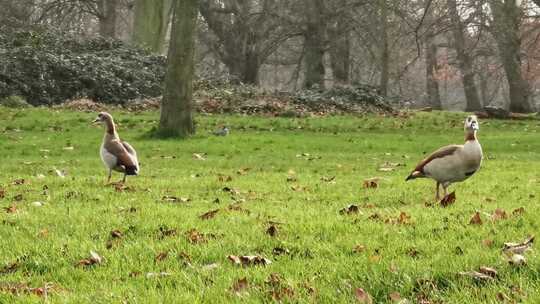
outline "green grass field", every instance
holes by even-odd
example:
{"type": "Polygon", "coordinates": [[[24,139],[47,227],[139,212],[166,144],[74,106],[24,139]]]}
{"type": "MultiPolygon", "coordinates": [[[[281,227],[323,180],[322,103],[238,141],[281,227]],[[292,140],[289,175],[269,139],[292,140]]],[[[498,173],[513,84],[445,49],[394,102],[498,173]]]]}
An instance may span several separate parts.
{"type": "Polygon", "coordinates": [[[457,194],[457,201],[446,209],[434,204],[434,182],[424,179],[407,182],[403,180],[421,157],[442,145],[463,142],[463,113],[417,113],[409,117],[337,117],[296,119],[229,116],[198,116],[198,135],[188,140],[158,140],[147,135],[157,122],[158,112],[133,113],[113,111],[121,137],[137,148],[141,164],[141,176],[128,178],[127,189],[106,185],[106,172],[98,155],[104,129],[89,124],[97,114],[46,109],[0,110],[0,216],[0,303],[254,303],[278,301],[296,303],[347,303],[356,301],[355,289],[362,288],[378,303],[392,302],[390,295],[416,303],[540,303],[540,260],[536,250],[526,252],[527,266],[510,266],[501,250],[505,242],[519,242],[539,231],[538,206],[540,195],[540,121],[512,121],[482,120],[479,136],[485,155],[481,170],[469,180],[449,188],[457,194]],[[497,269],[497,278],[484,283],[457,274],[462,271],[477,270],[482,265],[497,269]],[[272,261],[268,266],[237,266],[228,259],[229,255],[258,255],[272,261]],[[233,129],[228,137],[215,137],[208,132],[224,122],[233,129]],[[103,258],[102,264],[79,265],[93,250],[103,258]],[[509,218],[494,221],[490,216],[498,207],[505,210],[509,218]],[[381,177],[377,188],[363,188],[364,179],[381,177]],[[339,211],[351,204],[359,206],[359,213],[341,215],[339,211]],[[469,225],[469,220],[479,210],[483,225],[469,225]],[[378,170],[387,163],[402,164],[387,172],[378,170]],[[216,208],[220,211],[207,220],[199,217],[216,208]],[[513,210],[523,207],[526,212],[513,215],[513,210]],[[266,232],[273,224],[275,235],[266,232]]]}

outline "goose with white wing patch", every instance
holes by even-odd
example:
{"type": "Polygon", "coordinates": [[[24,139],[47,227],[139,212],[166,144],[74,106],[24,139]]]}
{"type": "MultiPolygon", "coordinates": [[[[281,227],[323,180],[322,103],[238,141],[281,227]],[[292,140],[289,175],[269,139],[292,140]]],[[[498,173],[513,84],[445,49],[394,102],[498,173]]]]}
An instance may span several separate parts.
{"type": "Polygon", "coordinates": [[[101,159],[109,171],[108,178],[108,183],[110,181],[113,169],[115,171],[124,173],[122,183],[125,183],[127,175],[138,175],[139,171],[139,165],[136,151],[130,144],[120,139],[116,130],[113,118],[109,113],[101,112],[93,122],[102,124],[105,126],[106,130],[100,150],[101,159]]]}
{"type": "Polygon", "coordinates": [[[481,145],[477,139],[476,134],[479,129],[478,119],[474,114],[466,118],[464,126],[465,134],[465,145],[451,145],[443,147],[437,150],[418,163],[412,173],[407,177],[406,181],[413,179],[426,177],[436,181],[436,198],[438,201],[440,187],[442,184],[445,198],[448,194],[446,189],[453,183],[463,181],[470,177],[480,168],[483,156],[481,145]]]}

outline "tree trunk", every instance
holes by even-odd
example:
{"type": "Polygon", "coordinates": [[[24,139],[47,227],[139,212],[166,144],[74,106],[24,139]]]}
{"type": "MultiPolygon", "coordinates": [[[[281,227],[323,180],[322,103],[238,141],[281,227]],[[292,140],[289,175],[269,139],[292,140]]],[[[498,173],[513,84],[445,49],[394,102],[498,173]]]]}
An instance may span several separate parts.
{"type": "Polygon", "coordinates": [[[380,50],[381,54],[380,61],[380,78],[379,82],[380,94],[384,97],[386,97],[388,93],[389,73],[389,62],[390,54],[389,56],[388,35],[388,5],[386,0],[382,0],[380,3],[380,22],[381,30],[380,37],[381,41],[380,50]]]}
{"type": "Polygon", "coordinates": [[[442,107],[439,90],[439,84],[436,75],[438,69],[437,56],[437,47],[430,37],[426,44],[426,84],[427,102],[434,109],[440,110],[442,107]]]}
{"type": "Polygon", "coordinates": [[[465,35],[463,26],[457,8],[456,0],[447,0],[447,4],[451,21],[454,40],[453,45],[457,55],[458,66],[461,73],[461,78],[466,99],[466,111],[479,111],[482,107],[478,94],[478,92],[475,80],[475,74],[473,68],[473,60],[466,49],[465,35]]]}
{"type": "Polygon", "coordinates": [[[350,39],[351,34],[346,24],[343,20],[338,20],[336,23],[334,37],[340,37],[333,41],[333,44],[330,50],[330,54],[331,64],[333,74],[334,82],[338,84],[345,84],[349,83],[350,64],[351,60],[350,55],[350,50],[351,46],[350,39]]]}
{"type": "Polygon", "coordinates": [[[322,14],[324,5],[322,0],[311,0],[306,10],[307,18],[307,27],[304,33],[304,50],[305,48],[304,61],[305,68],[304,73],[304,88],[310,88],[315,85],[324,88],[324,78],[325,74],[324,61],[324,55],[325,51],[324,46],[324,39],[325,28],[322,14]]]}
{"type": "Polygon", "coordinates": [[[133,42],[138,45],[147,48],[155,53],[162,53],[164,48],[164,43],[172,11],[172,0],[135,0],[135,6],[133,32],[133,42]]]}
{"type": "Polygon", "coordinates": [[[504,68],[509,89],[510,107],[510,112],[525,113],[533,112],[533,108],[530,99],[530,88],[528,83],[522,74],[521,67],[521,44],[519,28],[521,13],[520,9],[515,0],[506,0],[502,3],[501,0],[490,0],[489,2],[493,17],[493,21],[492,30],[498,47],[500,59],[504,68]]]}
{"type": "Polygon", "coordinates": [[[105,37],[116,38],[116,24],[117,14],[118,0],[98,0],[99,22],[99,32],[101,36],[105,37]]]}
{"type": "Polygon", "coordinates": [[[174,0],[171,39],[168,54],[164,93],[161,108],[161,112],[159,129],[159,133],[166,136],[176,136],[185,137],[195,133],[195,128],[192,113],[193,108],[192,101],[194,65],[196,22],[198,14],[198,0],[174,0]]]}

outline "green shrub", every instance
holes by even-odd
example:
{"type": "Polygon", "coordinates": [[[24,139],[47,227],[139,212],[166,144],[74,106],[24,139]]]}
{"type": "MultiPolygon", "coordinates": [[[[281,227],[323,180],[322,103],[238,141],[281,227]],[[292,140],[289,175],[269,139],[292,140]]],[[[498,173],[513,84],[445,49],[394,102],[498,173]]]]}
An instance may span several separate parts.
{"type": "Polygon", "coordinates": [[[29,107],[29,105],[23,97],[15,95],[13,95],[0,99],[0,105],[7,107],[14,108],[22,108],[29,107]]]}
{"type": "Polygon", "coordinates": [[[87,39],[81,39],[72,35],[43,29],[0,33],[0,98],[15,95],[22,96],[31,104],[35,105],[60,103],[74,98],[85,97],[104,103],[125,103],[133,99],[159,96],[165,71],[165,58],[125,44],[120,41],[98,37],[87,39]]]}

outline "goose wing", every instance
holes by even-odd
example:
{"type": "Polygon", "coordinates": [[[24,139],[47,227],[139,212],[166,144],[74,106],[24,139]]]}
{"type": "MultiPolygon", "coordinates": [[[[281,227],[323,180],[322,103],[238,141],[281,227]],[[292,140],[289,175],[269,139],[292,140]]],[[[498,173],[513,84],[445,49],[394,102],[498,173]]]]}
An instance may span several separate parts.
{"type": "MultiPolygon", "coordinates": [[[[133,157],[130,154],[123,143],[119,139],[114,139],[104,143],[104,147],[106,150],[117,158],[117,166],[132,167],[137,167],[137,164],[133,157]]],[[[129,148],[134,151],[130,145],[129,148]]]]}
{"type": "Polygon", "coordinates": [[[407,180],[425,176],[424,167],[431,162],[436,159],[440,159],[453,154],[463,146],[457,145],[449,145],[440,148],[429,155],[417,164],[415,168],[407,178],[407,180]]]}

